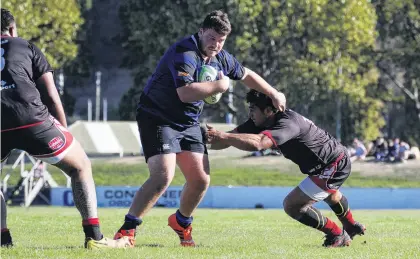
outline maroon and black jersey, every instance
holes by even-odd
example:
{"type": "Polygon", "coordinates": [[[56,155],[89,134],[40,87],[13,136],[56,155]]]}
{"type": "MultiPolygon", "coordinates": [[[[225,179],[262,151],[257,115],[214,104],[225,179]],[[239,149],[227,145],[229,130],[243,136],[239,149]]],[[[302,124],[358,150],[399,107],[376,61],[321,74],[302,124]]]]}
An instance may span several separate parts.
{"type": "Polygon", "coordinates": [[[324,168],[335,161],[345,151],[345,147],[340,144],[337,140],[324,130],[318,127],[310,120],[290,109],[286,109],[286,111],[277,113],[275,123],[269,127],[265,128],[256,127],[252,120],[247,121],[236,128],[239,133],[250,133],[257,134],[262,133],[269,137],[286,158],[290,159],[299,166],[302,173],[312,175],[318,174],[324,168]]]}
{"type": "Polygon", "coordinates": [[[9,130],[42,122],[48,119],[49,113],[47,107],[42,103],[40,95],[35,82],[45,73],[53,71],[42,52],[33,44],[21,38],[2,36],[1,39],[1,131],[9,130]]]}

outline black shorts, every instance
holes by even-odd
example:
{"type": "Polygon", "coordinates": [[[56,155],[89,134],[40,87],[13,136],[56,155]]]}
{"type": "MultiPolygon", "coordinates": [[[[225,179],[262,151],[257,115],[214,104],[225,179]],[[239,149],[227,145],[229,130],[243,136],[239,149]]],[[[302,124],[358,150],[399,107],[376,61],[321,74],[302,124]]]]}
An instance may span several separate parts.
{"type": "Polygon", "coordinates": [[[336,192],[350,175],[351,171],[351,162],[349,157],[347,153],[343,152],[334,162],[322,170],[319,174],[315,175],[310,175],[299,184],[299,188],[307,195],[314,200],[318,201],[326,198],[331,194],[336,192]]]}
{"type": "Polygon", "coordinates": [[[74,141],[72,134],[51,116],[43,122],[37,123],[29,126],[26,126],[11,130],[5,130],[1,132],[1,159],[3,165],[13,149],[17,149],[25,151],[34,157],[48,163],[53,164],[58,163],[67,153],[74,141]]]}
{"type": "Polygon", "coordinates": [[[203,154],[207,154],[207,149],[204,143],[203,137],[200,126],[196,125],[185,129],[180,129],[163,122],[152,116],[144,112],[138,113],[137,120],[142,146],[146,161],[147,162],[150,157],[161,154],[179,153],[183,151],[189,151],[203,154]]]}

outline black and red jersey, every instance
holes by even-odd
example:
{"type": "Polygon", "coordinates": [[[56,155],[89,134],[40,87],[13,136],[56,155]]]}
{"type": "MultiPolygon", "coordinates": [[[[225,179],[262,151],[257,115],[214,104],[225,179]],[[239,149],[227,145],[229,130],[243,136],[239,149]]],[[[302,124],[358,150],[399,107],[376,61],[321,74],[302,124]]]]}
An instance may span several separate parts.
{"type": "Polygon", "coordinates": [[[290,109],[286,109],[285,112],[280,112],[276,114],[276,119],[273,125],[265,128],[256,127],[254,123],[251,119],[240,125],[235,129],[240,133],[250,133],[257,134],[262,133],[271,138],[277,149],[281,151],[284,156],[298,165],[303,174],[317,174],[328,165],[332,163],[345,151],[345,147],[340,144],[337,140],[326,131],[316,126],[312,121],[290,109]]]}
{"type": "Polygon", "coordinates": [[[33,125],[44,121],[48,119],[49,113],[47,107],[42,103],[40,93],[37,88],[36,81],[45,73],[53,71],[45,56],[35,45],[21,38],[15,37],[1,36],[1,131],[33,125]]]}

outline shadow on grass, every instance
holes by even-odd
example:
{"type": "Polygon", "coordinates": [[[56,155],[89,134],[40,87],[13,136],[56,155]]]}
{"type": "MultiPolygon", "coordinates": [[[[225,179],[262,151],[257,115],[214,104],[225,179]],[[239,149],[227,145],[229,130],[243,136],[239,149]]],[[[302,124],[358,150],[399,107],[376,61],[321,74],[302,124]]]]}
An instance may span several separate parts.
{"type": "MultiPolygon", "coordinates": [[[[138,244],[140,245],[136,245],[136,247],[151,247],[164,248],[165,246],[161,244],[138,244]]],[[[203,245],[197,245],[194,247],[185,247],[185,249],[188,249],[203,248],[207,246],[203,245]]],[[[180,245],[179,247],[181,247],[180,245]]]]}
{"type": "Polygon", "coordinates": [[[155,247],[161,248],[165,247],[161,244],[141,244],[137,246],[142,247],[155,247]]]}
{"type": "MultiPolygon", "coordinates": [[[[30,247],[25,247],[25,249],[42,250],[62,250],[79,249],[86,249],[82,246],[50,246],[52,247],[44,246],[28,246],[30,247]]],[[[17,249],[23,248],[18,246],[19,247],[8,248],[10,249],[18,248],[17,249]]]]}

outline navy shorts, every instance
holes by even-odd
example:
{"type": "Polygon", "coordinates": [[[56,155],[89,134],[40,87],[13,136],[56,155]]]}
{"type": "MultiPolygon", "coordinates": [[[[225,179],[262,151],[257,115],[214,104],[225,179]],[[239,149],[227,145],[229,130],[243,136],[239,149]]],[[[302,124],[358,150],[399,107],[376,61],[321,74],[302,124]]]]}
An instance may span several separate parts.
{"type": "Polygon", "coordinates": [[[203,154],[207,154],[207,149],[204,143],[203,135],[199,125],[195,125],[185,129],[180,129],[161,121],[155,117],[144,112],[139,112],[137,116],[137,120],[142,146],[146,161],[147,162],[150,157],[161,154],[179,153],[183,151],[189,151],[203,154]]]}
{"type": "Polygon", "coordinates": [[[73,135],[54,118],[51,115],[48,119],[42,122],[36,123],[27,128],[26,126],[11,130],[5,130],[1,132],[1,158],[2,164],[6,161],[13,149],[17,149],[25,151],[34,157],[50,164],[55,164],[62,160],[70,149],[74,141],[73,135]]]}

